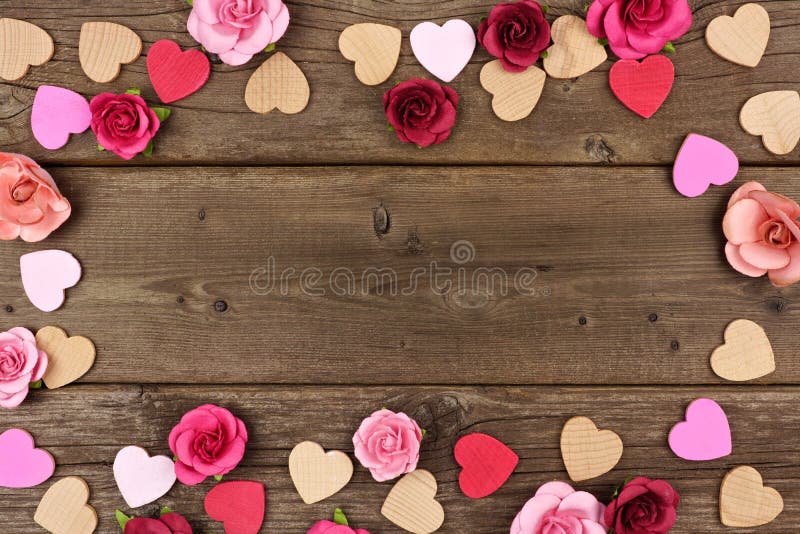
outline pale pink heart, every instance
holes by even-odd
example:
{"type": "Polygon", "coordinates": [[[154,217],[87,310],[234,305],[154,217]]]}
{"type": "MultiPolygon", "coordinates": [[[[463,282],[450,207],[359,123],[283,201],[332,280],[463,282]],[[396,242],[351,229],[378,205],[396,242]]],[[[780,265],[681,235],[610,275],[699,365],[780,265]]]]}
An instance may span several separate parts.
{"type": "Polygon", "coordinates": [[[731,433],[727,417],[722,408],[714,400],[701,398],[692,402],[687,409],[685,421],[675,425],[669,435],[669,446],[676,455],[686,460],[701,461],[717,459],[729,455],[732,451],[732,444],[731,433]]]}
{"type": "Polygon", "coordinates": [[[44,250],[26,254],[20,257],[20,268],[23,287],[31,303],[42,311],[49,312],[57,309],[62,305],[65,298],[65,290],[77,284],[81,277],[81,265],[70,253],[60,250],[44,250]]]}
{"type": "Polygon", "coordinates": [[[117,454],[113,466],[114,476],[118,487],[126,503],[133,509],[155,501],[165,495],[172,487],[176,481],[175,466],[174,462],[167,456],[156,456],[150,457],[144,449],[134,446],[129,446],[120,450],[117,454]]]}
{"type": "Polygon", "coordinates": [[[415,56],[425,69],[445,82],[450,82],[463,70],[470,60],[474,52],[476,44],[475,32],[467,22],[459,19],[455,19],[447,22],[441,27],[431,22],[424,22],[418,25],[411,31],[410,40],[413,52],[415,56]]]}
{"type": "Polygon", "coordinates": [[[734,152],[723,144],[711,138],[696,134],[689,134],[682,145],[675,162],[673,170],[673,181],[676,188],[681,194],[687,197],[696,197],[702,195],[711,184],[719,186],[729,183],[736,177],[739,169],[739,162],[734,152]]]}
{"type": "Polygon", "coordinates": [[[47,451],[35,448],[34,439],[26,431],[18,429],[10,429],[0,435],[0,487],[13,488],[27,488],[36,486],[46,481],[53,475],[55,468],[55,463],[53,458],[47,451]]]}
{"type": "Polygon", "coordinates": [[[69,139],[70,134],[79,134],[85,131],[90,125],[92,115],[88,103],[84,97],[74,91],[54,86],[43,85],[39,87],[34,100],[31,117],[31,125],[34,136],[43,147],[50,150],[56,150],[66,145],[69,139]]]}

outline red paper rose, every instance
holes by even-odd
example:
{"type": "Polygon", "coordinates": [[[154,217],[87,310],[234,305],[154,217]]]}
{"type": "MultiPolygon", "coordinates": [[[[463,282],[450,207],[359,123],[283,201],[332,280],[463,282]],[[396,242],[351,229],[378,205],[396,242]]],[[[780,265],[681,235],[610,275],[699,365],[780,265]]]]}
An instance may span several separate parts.
{"type": "Polygon", "coordinates": [[[670,531],[677,518],[677,509],[680,499],[679,495],[669,483],[663,480],[654,480],[644,477],[637,477],[626,484],[615,499],[609,504],[605,511],[605,523],[617,534],[664,534],[670,531]]]}
{"type": "Polygon", "coordinates": [[[112,93],[103,93],[93,98],[90,104],[90,109],[92,114],[91,127],[101,147],[114,153],[127,160],[131,159],[138,154],[145,151],[160,127],[160,120],[155,111],[149,108],[145,102],[139,95],[126,93],[117,95],[112,93]]]}
{"type": "Polygon", "coordinates": [[[129,520],[125,525],[124,534],[193,534],[193,531],[187,520],[179,514],[170,512],[157,519],[143,518],[134,518],[129,520]]]}
{"type": "Polygon", "coordinates": [[[510,72],[522,72],[535,63],[550,44],[550,26],[539,3],[533,0],[522,0],[518,2],[497,4],[491,11],[488,17],[480,23],[478,31],[478,40],[490,54],[499,59],[504,69],[510,72]]]}
{"type": "Polygon", "coordinates": [[[459,96],[451,87],[443,86],[432,80],[417,78],[403,82],[388,90],[384,95],[383,100],[386,116],[397,136],[403,143],[413,143],[423,147],[441,143],[449,138],[456,119],[456,114],[459,96]]]}

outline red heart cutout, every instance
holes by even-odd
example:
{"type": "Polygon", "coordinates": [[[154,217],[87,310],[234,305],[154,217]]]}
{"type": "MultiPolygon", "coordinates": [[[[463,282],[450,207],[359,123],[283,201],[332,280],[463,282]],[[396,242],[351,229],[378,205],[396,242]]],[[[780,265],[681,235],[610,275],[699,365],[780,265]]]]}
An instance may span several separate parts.
{"type": "Polygon", "coordinates": [[[230,481],[220,483],[209,491],[205,499],[205,510],[212,519],[222,522],[226,534],[258,534],[264,519],[266,498],[264,485],[260,482],[248,481],[230,481]]]}
{"type": "Polygon", "coordinates": [[[609,75],[609,83],[613,93],[625,106],[644,118],[650,118],[663,104],[670,92],[674,81],[675,72],[673,63],[666,57],[662,55],[653,55],[644,59],[641,63],[635,60],[619,60],[611,67],[609,75]]]}
{"type": "Polygon", "coordinates": [[[513,472],[518,463],[519,458],[509,447],[493,437],[482,433],[474,433],[463,437],[457,442],[454,451],[456,461],[463,468],[459,476],[459,484],[463,493],[468,497],[476,499],[485,497],[497,491],[508,479],[513,472]]]}
{"type": "Polygon", "coordinates": [[[208,80],[210,73],[210,63],[206,55],[198,50],[189,50],[182,52],[178,44],[169,40],[160,40],[152,45],[147,56],[147,63],[148,73],[152,84],[159,98],[165,103],[171,103],[186,97],[200,89],[208,80]]]}

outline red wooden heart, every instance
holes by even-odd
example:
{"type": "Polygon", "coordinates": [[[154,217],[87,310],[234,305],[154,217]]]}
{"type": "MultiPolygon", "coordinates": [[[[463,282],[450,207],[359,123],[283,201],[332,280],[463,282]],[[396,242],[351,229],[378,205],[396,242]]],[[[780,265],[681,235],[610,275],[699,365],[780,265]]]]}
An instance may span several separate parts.
{"type": "Polygon", "coordinates": [[[454,452],[456,461],[463,468],[459,476],[459,484],[463,493],[468,497],[477,499],[488,496],[498,490],[507,480],[513,472],[519,460],[517,455],[507,446],[493,437],[482,433],[474,433],[463,437],[456,443],[454,452]]]}
{"type": "Polygon", "coordinates": [[[675,71],[673,63],[666,57],[662,55],[653,55],[644,59],[641,63],[635,60],[621,60],[616,62],[609,71],[609,84],[616,97],[627,107],[644,118],[650,118],[663,104],[670,92],[673,84],[675,71]]]}
{"type": "Polygon", "coordinates": [[[225,534],[258,534],[264,519],[266,498],[264,485],[260,482],[248,481],[230,481],[220,483],[209,491],[205,499],[205,510],[212,519],[223,522],[225,534]]]}
{"type": "Polygon", "coordinates": [[[160,40],[151,47],[147,56],[147,67],[151,82],[159,98],[165,103],[171,103],[186,97],[200,89],[208,80],[210,73],[210,63],[206,55],[198,50],[189,50],[182,52],[178,44],[169,40],[160,40]]]}

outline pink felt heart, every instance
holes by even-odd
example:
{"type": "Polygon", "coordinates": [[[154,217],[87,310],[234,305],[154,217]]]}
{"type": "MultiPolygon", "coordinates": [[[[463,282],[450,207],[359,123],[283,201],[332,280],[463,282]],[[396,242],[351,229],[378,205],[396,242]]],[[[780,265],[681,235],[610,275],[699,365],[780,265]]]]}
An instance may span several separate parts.
{"type": "Polygon", "coordinates": [[[223,522],[225,534],[258,534],[264,519],[266,498],[264,485],[260,482],[250,481],[230,481],[220,483],[210,490],[205,499],[204,505],[206,511],[211,518],[217,521],[223,522]]]}
{"type": "Polygon", "coordinates": [[[691,402],[686,411],[686,420],[675,425],[669,435],[669,445],[673,452],[678,456],[686,460],[701,461],[717,459],[729,455],[732,451],[732,444],[731,433],[727,417],[722,408],[714,400],[701,398],[691,402]]]}
{"type": "Polygon", "coordinates": [[[59,250],[44,250],[26,254],[20,257],[20,268],[23,287],[31,303],[42,311],[48,312],[58,309],[63,303],[65,296],[65,290],[77,284],[81,276],[81,265],[70,253],[59,250]]]}
{"type": "Polygon", "coordinates": [[[447,22],[441,27],[431,22],[424,22],[418,25],[411,31],[410,40],[413,52],[418,61],[431,73],[445,82],[450,82],[461,72],[468,63],[473,55],[476,44],[475,32],[467,22],[459,19],[455,19],[447,22]]]}
{"type": "Polygon", "coordinates": [[[463,437],[457,442],[454,451],[456,462],[463,468],[459,476],[459,484],[462,491],[466,496],[476,499],[485,497],[497,491],[508,479],[518,464],[518,457],[508,446],[491,436],[480,433],[474,433],[463,437]]]}
{"type": "Polygon", "coordinates": [[[687,197],[696,197],[702,195],[711,184],[720,186],[731,182],[738,173],[739,163],[735,153],[725,145],[711,138],[696,134],[689,134],[682,145],[675,162],[673,170],[673,181],[676,188],[681,194],[687,197]]]}
{"type": "Polygon", "coordinates": [[[178,44],[169,40],[160,40],[153,44],[149,51],[147,58],[147,67],[151,82],[161,101],[165,103],[171,103],[182,99],[194,93],[204,86],[208,80],[210,73],[210,63],[206,55],[198,50],[192,50],[182,51],[178,44]]]}
{"type": "Polygon", "coordinates": [[[10,429],[0,435],[0,487],[15,488],[27,488],[36,486],[46,481],[53,475],[55,468],[55,463],[53,458],[47,451],[35,448],[33,437],[24,430],[16,429],[10,429]]]}
{"type": "Polygon", "coordinates": [[[641,62],[634,60],[618,60],[611,68],[609,74],[609,83],[613,93],[626,107],[644,118],[651,118],[665,101],[671,91],[674,80],[675,71],[673,63],[664,55],[650,55],[641,62]]]}
{"type": "Polygon", "coordinates": [[[37,91],[34,101],[31,116],[31,125],[34,136],[43,147],[50,150],[56,150],[66,145],[69,139],[70,134],[79,134],[85,131],[90,125],[92,115],[88,103],[84,97],[73,91],[59,87],[43,85],[37,91]]]}
{"type": "Polygon", "coordinates": [[[167,493],[172,487],[176,481],[175,464],[168,456],[156,456],[150,457],[144,449],[134,446],[129,446],[122,449],[117,453],[113,466],[114,476],[120,492],[128,505],[133,509],[155,501],[167,493]]]}

